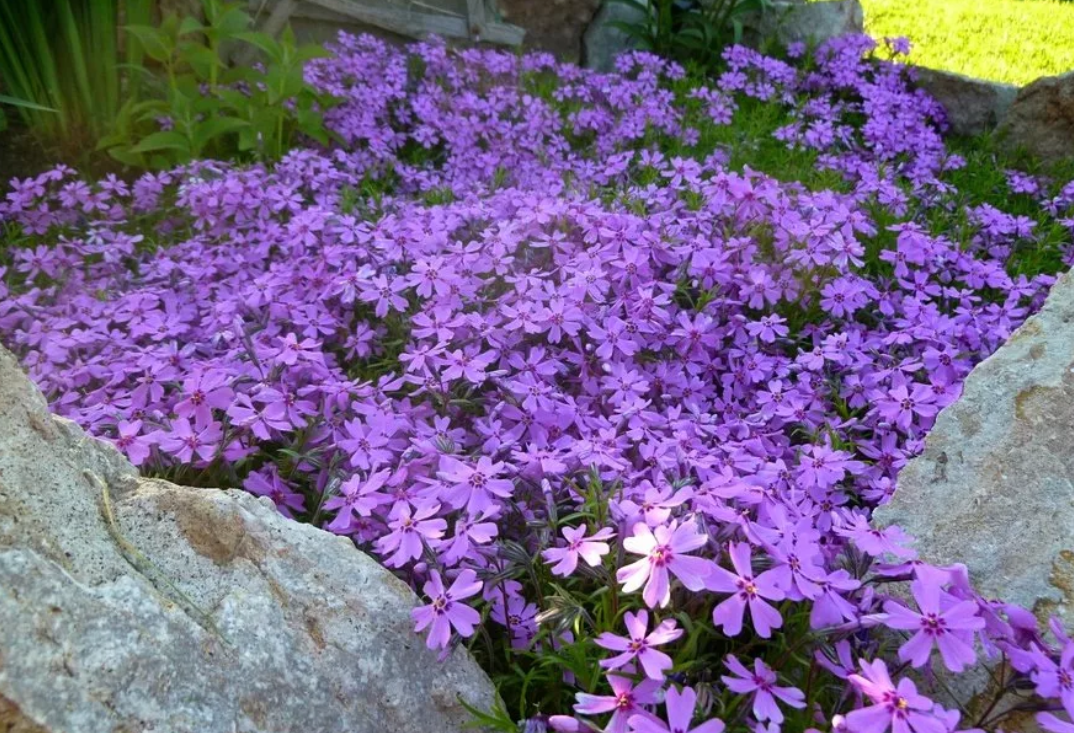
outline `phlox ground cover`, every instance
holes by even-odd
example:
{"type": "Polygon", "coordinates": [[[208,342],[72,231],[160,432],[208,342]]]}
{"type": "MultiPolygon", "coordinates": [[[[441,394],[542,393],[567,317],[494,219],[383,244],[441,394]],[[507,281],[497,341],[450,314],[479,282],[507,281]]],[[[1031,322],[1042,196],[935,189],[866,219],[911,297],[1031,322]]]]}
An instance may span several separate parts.
{"type": "Polygon", "coordinates": [[[83,181],[65,167],[13,184],[0,210],[9,248],[0,266],[0,339],[17,353],[58,412],[118,446],[143,472],[197,485],[240,488],[271,499],[283,514],[353,539],[421,594],[414,627],[444,658],[464,644],[493,676],[506,705],[475,715],[502,730],[638,733],[823,731],[940,733],[1003,726],[1009,703],[974,715],[918,691],[935,669],[957,674],[983,658],[1006,663],[1001,691],[1058,733],[1074,729],[1074,647],[1058,624],[1045,634],[1028,611],[978,596],[961,566],[938,568],[918,561],[900,529],[872,527],[870,510],[890,499],[899,473],[974,364],[995,350],[1040,304],[1068,256],[1074,186],[1023,172],[1002,172],[1003,193],[1022,214],[966,198],[954,183],[966,162],[944,146],[944,113],[865,37],[847,37],[779,59],[732,47],[720,76],[701,80],[650,54],[623,55],[614,74],[600,75],[535,54],[450,50],[435,41],[400,49],[345,35],[306,71],[313,84],[343,100],[327,114],[341,145],[293,151],[272,168],[204,161],[135,180],[83,181]],[[779,120],[768,139],[821,178],[785,181],[745,166],[733,130],[744,111],[764,107],[779,120]]]}

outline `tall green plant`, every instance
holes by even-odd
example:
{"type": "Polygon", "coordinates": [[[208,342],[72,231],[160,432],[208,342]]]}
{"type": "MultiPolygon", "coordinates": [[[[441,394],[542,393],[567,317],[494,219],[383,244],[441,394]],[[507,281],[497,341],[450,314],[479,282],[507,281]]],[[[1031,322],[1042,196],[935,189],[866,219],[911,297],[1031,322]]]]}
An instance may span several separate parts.
{"type": "Polygon", "coordinates": [[[25,125],[47,147],[64,149],[67,153],[89,148],[111,128],[124,96],[129,97],[133,90],[123,84],[124,60],[128,67],[141,64],[141,50],[137,43],[127,44],[125,60],[120,54],[118,30],[121,14],[127,22],[142,23],[150,19],[150,0],[19,0],[4,0],[0,5],[0,85],[5,93],[0,102],[13,106],[25,125]]]}
{"type": "Polygon", "coordinates": [[[125,164],[141,167],[168,167],[202,157],[278,159],[291,147],[293,139],[300,134],[327,144],[330,134],[323,124],[323,110],[337,102],[304,82],[303,66],[309,60],[327,53],[318,46],[298,46],[289,28],[278,39],[250,30],[251,19],[240,4],[203,0],[204,20],[170,14],[157,27],[134,24],[126,28],[161,70],[142,101],[125,104],[112,134],[102,139],[100,147],[125,164]],[[253,46],[263,57],[257,66],[229,65],[228,58],[241,48],[253,46]]]}
{"type": "Polygon", "coordinates": [[[639,18],[636,22],[615,22],[615,26],[632,37],[638,47],[681,62],[693,62],[703,67],[710,67],[719,63],[723,51],[729,44],[741,42],[745,21],[751,16],[758,17],[770,8],[771,0],[610,0],[636,8],[639,18]]]}

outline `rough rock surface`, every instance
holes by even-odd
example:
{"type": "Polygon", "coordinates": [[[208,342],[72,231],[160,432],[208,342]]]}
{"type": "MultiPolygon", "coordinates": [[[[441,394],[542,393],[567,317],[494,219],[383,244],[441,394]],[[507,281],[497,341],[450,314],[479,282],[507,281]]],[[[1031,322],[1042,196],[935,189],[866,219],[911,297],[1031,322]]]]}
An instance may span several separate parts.
{"type": "Polygon", "coordinates": [[[442,665],[413,632],[408,612],[417,601],[410,589],[342,538],[282,518],[269,503],[242,492],[186,488],[155,480],[143,480],[114,448],[85,436],[75,424],[49,415],[43,398],[24,376],[13,357],[0,346],[0,730],[54,733],[122,732],[221,733],[283,731],[360,733],[458,731],[469,717],[456,698],[487,708],[495,697],[491,683],[470,657],[460,651],[442,665]],[[106,521],[110,503],[115,524],[106,521]]]}
{"type": "Polygon", "coordinates": [[[645,20],[645,13],[630,5],[605,0],[585,32],[583,42],[583,62],[586,67],[602,72],[614,71],[615,58],[621,53],[633,49],[633,39],[624,31],[611,25],[618,22],[627,23],[638,23],[645,20]]]}
{"type": "Polygon", "coordinates": [[[1006,143],[1011,149],[1023,146],[1035,155],[1046,160],[1074,157],[1074,71],[1059,76],[1043,77],[1022,88],[1013,103],[1002,126],[1006,143]]]}
{"type": "Polygon", "coordinates": [[[1074,335],[1074,275],[1064,275],[1053,288],[1042,311],[1017,330],[1003,347],[975,368],[966,381],[961,398],[942,411],[927,438],[925,452],[900,471],[898,489],[890,503],[875,513],[880,525],[898,524],[916,538],[916,548],[924,559],[937,564],[964,563],[981,594],[1021,605],[1042,614],[1059,613],[1071,627],[1074,598],[1074,335]]]}
{"type": "Polygon", "coordinates": [[[914,68],[918,86],[944,106],[952,132],[959,135],[974,136],[994,129],[1004,120],[1020,89],[1013,85],[977,79],[954,73],[921,67],[914,68]]]}
{"type": "Polygon", "coordinates": [[[586,28],[593,19],[600,5],[600,0],[496,0],[503,21],[526,29],[524,48],[549,51],[562,60],[576,63],[581,60],[583,48],[582,39],[586,28]]]}
{"type": "Polygon", "coordinates": [[[820,2],[805,3],[792,1],[775,2],[759,21],[757,30],[760,36],[775,39],[784,44],[799,41],[811,41],[819,43],[834,37],[849,34],[862,33],[864,26],[864,13],[860,0],[824,0],[820,2]]]}

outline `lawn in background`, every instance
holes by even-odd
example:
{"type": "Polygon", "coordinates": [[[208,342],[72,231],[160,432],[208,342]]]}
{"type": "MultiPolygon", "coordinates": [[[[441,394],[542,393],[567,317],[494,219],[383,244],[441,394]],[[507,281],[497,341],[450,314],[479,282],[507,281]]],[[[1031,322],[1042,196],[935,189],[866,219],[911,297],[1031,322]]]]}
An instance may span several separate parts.
{"type": "Polygon", "coordinates": [[[914,64],[952,71],[976,77],[1022,85],[1039,77],[1074,70],[1074,2],[1059,0],[863,0],[866,31],[875,37],[908,36],[914,44],[910,59],[914,64]]]}

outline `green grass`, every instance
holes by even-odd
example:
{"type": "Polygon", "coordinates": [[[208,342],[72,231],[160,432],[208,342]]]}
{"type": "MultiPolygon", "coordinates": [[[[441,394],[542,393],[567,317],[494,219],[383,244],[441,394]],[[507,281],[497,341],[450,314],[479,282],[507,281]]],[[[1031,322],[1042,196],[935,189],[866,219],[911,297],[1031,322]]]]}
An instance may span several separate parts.
{"type": "Polygon", "coordinates": [[[1039,77],[1074,70],[1074,2],[1061,0],[863,0],[866,31],[875,37],[908,36],[914,44],[909,60],[918,65],[947,70],[986,79],[1023,85],[1039,77]]]}

